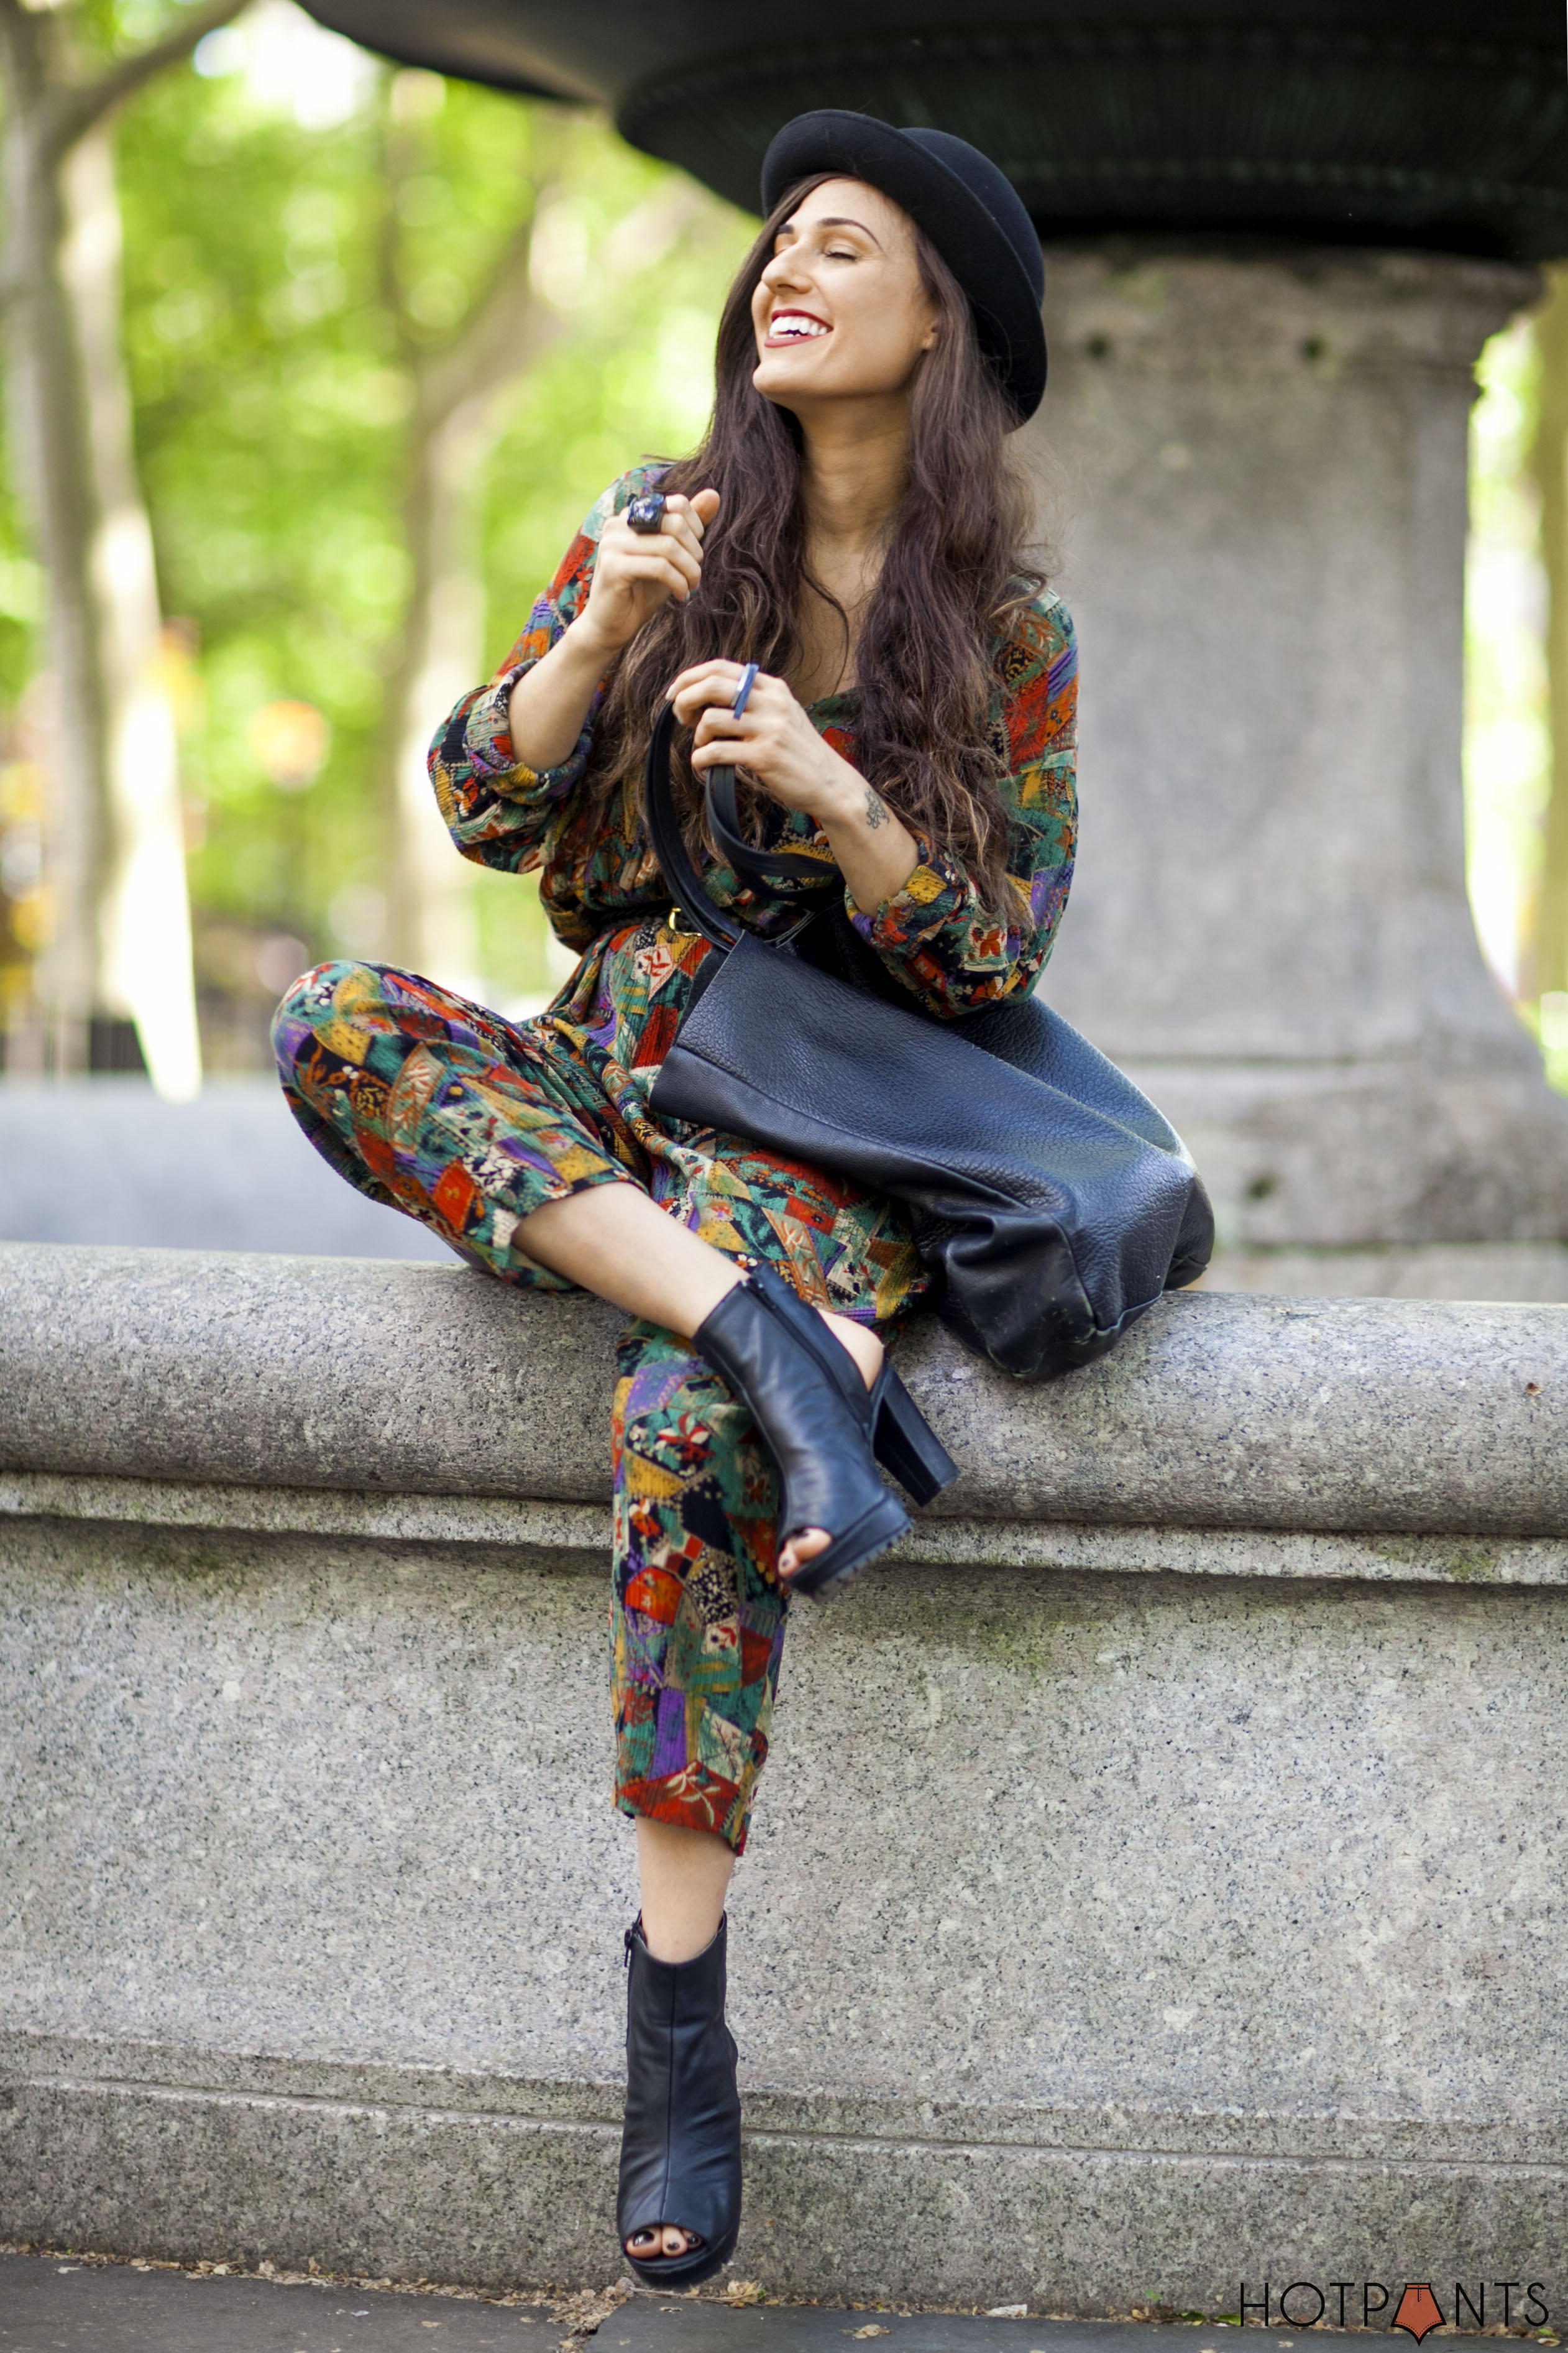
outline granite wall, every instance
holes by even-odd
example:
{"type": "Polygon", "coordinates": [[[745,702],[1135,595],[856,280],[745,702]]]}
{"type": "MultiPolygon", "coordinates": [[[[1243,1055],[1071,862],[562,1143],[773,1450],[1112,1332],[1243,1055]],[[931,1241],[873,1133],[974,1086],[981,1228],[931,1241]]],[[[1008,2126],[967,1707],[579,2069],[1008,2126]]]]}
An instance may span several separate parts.
{"type": "MultiPolygon", "coordinates": [[[[941,1511],[836,1605],[794,1612],[772,1759],[732,1905],[734,2003],[749,2129],[747,2224],[734,2268],[783,2292],[1105,2312],[1149,2296],[1224,2312],[1246,2280],[1532,2280],[1568,2302],[1568,1971],[1563,1937],[1568,1657],[1568,1310],[1207,1296],[1172,1299],[1103,1364],[1042,1389],[994,1380],[928,1329],[909,1348],[910,1380],[965,1467],[941,1511]]],[[[460,1270],[16,1247],[0,1258],[0,2233],[182,2256],[261,2257],[490,2283],[612,2277],[623,1926],[634,1905],[630,1830],[610,1811],[604,1619],[609,1315],[592,1303],[521,1299],[460,1270]]]]}
{"type": "Polygon", "coordinates": [[[1083,644],[1081,844],[1072,898],[1043,987],[1047,996],[1159,1102],[1193,1150],[1215,1199],[1223,1259],[1263,1249],[1414,1249],[1568,1240],[1568,1105],[1546,1089],[1538,1051],[1480,959],[1465,889],[1461,754],[1468,420],[1482,342],[1538,296],[1534,272],[1456,255],[1125,238],[1047,248],[1050,392],[1024,438],[1043,466],[1057,538],[1056,572],[1083,644]]]}

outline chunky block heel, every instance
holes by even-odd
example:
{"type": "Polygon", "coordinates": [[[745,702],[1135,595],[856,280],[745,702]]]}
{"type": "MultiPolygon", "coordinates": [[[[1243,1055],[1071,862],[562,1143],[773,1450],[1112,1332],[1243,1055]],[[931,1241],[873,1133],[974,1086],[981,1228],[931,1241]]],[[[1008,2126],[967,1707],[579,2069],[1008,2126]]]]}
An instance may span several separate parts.
{"type": "Polygon", "coordinates": [[[877,1414],[874,1442],[877,1461],[900,1482],[916,1504],[928,1504],[958,1477],[958,1467],[917,1406],[895,1370],[886,1365],[871,1395],[877,1414]]]}

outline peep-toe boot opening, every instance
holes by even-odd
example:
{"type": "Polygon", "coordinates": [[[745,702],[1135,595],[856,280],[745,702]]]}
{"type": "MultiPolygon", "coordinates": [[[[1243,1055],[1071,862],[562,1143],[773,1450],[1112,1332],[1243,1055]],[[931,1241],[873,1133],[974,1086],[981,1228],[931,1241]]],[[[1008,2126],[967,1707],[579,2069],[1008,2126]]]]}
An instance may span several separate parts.
{"type": "Polygon", "coordinates": [[[736,2047],[725,2023],[727,1918],[703,1953],[678,1965],[656,1960],[646,1945],[639,1920],[625,1936],[627,1968],[626,2088],[617,2203],[617,2231],[624,2259],[636,2278],[649,2288],[689,2287],[710,2276],[731,2258],[738,2238],[742,2201],[741,2119],[735,2076],[736,2047]],[[633,2255],[626,2242],[644,2230],[668,2227],[696,2236],[699,2243],[679,2256],[633,2255]]]}
{"type": "Polygon", "coordinates": [[[695,1344],[749,1409],[780,1476],[782,1493],[778,1523],[781,1544],[812,1528],[825,1531],[830,1543],[786,1582],[786,1589],[816,1596],[839,1584],[885,1550],[909,1527],[908,1514],[877,1474],[872,1444],[878,1389],[868,1391],[845,1350],[832,1343],[854,1378],[842,1378],[814,1336],[807,1340],[769,1298],[778,1278],[760,1268],[727,1293],[695,1333],[695,1344]]]}

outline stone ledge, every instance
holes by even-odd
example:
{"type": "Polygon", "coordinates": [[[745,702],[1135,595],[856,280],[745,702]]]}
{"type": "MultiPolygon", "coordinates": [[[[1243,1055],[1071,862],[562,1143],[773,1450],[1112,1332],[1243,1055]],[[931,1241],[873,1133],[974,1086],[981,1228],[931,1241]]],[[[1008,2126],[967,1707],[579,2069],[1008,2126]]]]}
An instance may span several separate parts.
{"type": "MultiPolygon", "coordinates": [[[[1360,1535],[1261,1529],[1100,1526],[1040,1521],[944,1519],[926,1513],[885,1557],[886,1564],[1007,1568],[1025,1573],[1081,1568],[1136,1575],[1167,1574],[1437,1584],[1466,1587],[1568,1585],[1568,1541],[1556,1537],[1489,1539],[1468,1535],[1360,1535]]],[[[602,1577],[611,1541],[611,1514],[605,1505],[284,1488],[271,1489],[13,1472],[0,1473],[0,1516],[496,1550],[515,1554],[520,1562],[602,1577]]]]}
{"type": "MultiPolygon", "coordinates": [[[[1238,2251],[1258,2278],[1340,2277],[1352,2248],[1390,2247],[1411,2276],[1537,2277],[1568,2237],[1564,2164],[1562,1718],[1568,1700],[1568,1309],[1221,1296],[1169,1301],[1105,1363],[1045,1388],[1016,1388],[924,1327],[902,1361],[965,1469],[955,1494],[830,1609],[795,1611],[755,1832],[733,1892],[732,2018],[747,2063],[748,2220],[736,2266],[784,2295],[975,2304],[1003,2263],[1032,2306],[1118,2310],[1155,2284],[1178,2305],[1230,2309],[1238,2251]]],[[[612,2252],[621,1930],[635,1903],[630,1831],[610,1810],[603,1580],[614,1314],[585,1300],[526,1298],[459,1269],[35,1247],[0,1251],[0,1877],[11,1896],[0,1971],[0,2226],[16,2237],[494,2284],[604,2278],[612,2252]]]]}
{"type": "MultiPolygon", "coordinates": [[[[375,1262],[10,1244],[0,1247],[0,1468],[258,1488],[603,1504],[616,1313],[591,1300],[521,1294],[468,1270],[375,1262]]],[[[927,1320],[901,1352],[910,1385],[964,1468],[933,1520],[1544,1538],[1568,1535],[1568,1307],[1360,1299],[1317,1302],[1215,1293],[1163,1302],[1109,1358],[1050,1385],[1020,1388],[978,1363],[927,1320]]]]}
{"type": "MultiPolygon", "coordinates": [[[[1239,2270],[1268,2260],[1288,2215],[1291,2276],[1331,2276],[1343,2245],[1383,2245],[1419,2276],[1451,2277],[1455,2252],[1484,2244],[1486,2270],[1557,2284],[1552,2255],[1568,2225],[1568,2169],[1556,2165],[1314,2157],[892,2138],[752,2126],[747,2132],[747,2214],[733,2266],[781,2293],[975,2304],[1003,2266],[1031,2304],[1090,2313],[1125,2308],[1131,2266],[1152,2267],[1173,2301],[1225,2308],[1239,2270]]],[[[104,2249],[189,2258],[216,2244],[242,2262],[260,2259],[497,2286],[603,2274],[615,2256],[610,2227],[619,2135],[614,2123],[55,2080],[19,2086],[4,2137],[18,2175],[10,2228],[104,2249]]]]}
{"type": "MultiPolygon", "coordinates": [[[[1314,2110],[1184,2110],[1132,2103],[1075,2106],[851,2094],[826,2086],[802,2091],[767,2084],[742,2057],[740,2080],[748,2134],[937,2147],[1016,2147],[1090,2156],[1206,2157],[1341,2164],[1414,2164],[1568,2176],[1568,2160],[1559,2123],[1523,2112],[1493,2118],[1361,2115],[1314,2110]]],[[[280,2102],[349,2110],[411,2111],[447,2121],[468,2116],[583,2129],[620,2125],[624,2087],[616,2078],[521,2075],[319,2056],[0,2031],[0,2086],[280,2102]]]]}

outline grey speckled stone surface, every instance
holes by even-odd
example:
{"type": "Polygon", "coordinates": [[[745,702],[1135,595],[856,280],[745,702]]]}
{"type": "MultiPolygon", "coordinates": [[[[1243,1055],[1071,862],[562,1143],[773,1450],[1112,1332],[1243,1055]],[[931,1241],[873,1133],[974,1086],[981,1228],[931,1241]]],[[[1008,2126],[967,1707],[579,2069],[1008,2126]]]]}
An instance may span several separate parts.
{"type": "MultiPolygon", "coordinates": [[[[985,1571],[908,1567],[869,1578],[830,1611],[796,1610],[752,1847],[734,1888],[733,2020],[743,2055],[750,2204],[736,2268],[786,2293],[1107,2310],[1148,2294],[1224,2310],[1241,2258],[1249,2276],[1550,2277],[1568,2236],[1568,1946],[1562,1912],[1568,1819],[1560,1730],[1568,1699],[1568,1599],[1560,1590],[985,1571]]],[[[620,2039],[618,1933],[634,1902],[630,1831],[609,1810],[603,1593],[574,1553],[12,1519],[3,1530],[5,1704],[0,1809],[0,2229],[153,2253],[251,2255],[493,2282],[608,2275],[620,2039]]]]}
{"type": "MultiPolygon", "coordinates": [[[[0,1467],[268,1485],[602,1501],[608,1488],[607,1424],[615,1313],[589,1300],[522,1295],[469,1271],[393,1263],[0,1245],[0,1467]]],[[[1541,1536],[1568,1533],[1568,1308],[1419,1301],[1314,1301],[1218,1293],[1166,1300],[1107,1359],[1052,1384],[1022,1388],[978,1365],[929,1321],[913,1335],[903,1357],[911,1385],[963,1468],[941,1509],[954,1516],[1214,1526],[1541,1536]]]]}
{"type": "MultiPolygon", "coordinates": [[[[1185,1527],[946,1517],[927,1514],[865,1575],[873,1581],[909,1562],[1040,1571],[1084,1568],[1138,1575],[1164,1571],[1190,1575],[1356,1579],[1380,1583],[1445,1583],[1474,1588],[1493,1584],[1568,1585],[1568,1539],[1185,1527]]],[[[33,1516],[194,1529],[382,1538],[416,1544],[501,1546],[519,1553],[548,1552],[559,1567],[602,1577],[611,1533],[608,1506],[499,1498],[249,1487],[0,1471],[0,1516],[33,1516]]]]}
{"type": "MultiPolygon", "coordinates": [[[[926,1326],[905,1360],[966,1473],[951,1502],[829,1610],[795,1609],[753,1840],[733,1890],[733,2017],[743,2056],[749,2208],[735,2268],[794,2295],[1107,2312],[1150,2295],[1215,2311],[1249,2279],[1521,2277],[1553,2284],[1568,2233],[1568,1795],[1561,1729],[1568,1706],[1568,1310],[1211,1296],[1170,1301],[1105,1364],[1039,1390],[993,1378],[926,1326]]],[[[586,1302],[521,1299],[461,1270],[22,1248],[0,1263],[0,2232],[174,2256],[245,2256],[494,2284],[608,2277],[620,2073],[619,1933],[635,1902],[630,1828],[611,1810],[604,1591],[610,1314],[586,1302]]]]}
{"type": "Polygon", "coordinates": [[[1053,238],[1045,276],[1051,390],[1024,439],[1047,458],[1057,571],[1085,649],[1080,733],[1084,828],[1073,895],[1044,984],[1049,999],[1142,1084],[1183,1133],[1205,1175],[1226,1246],[1456,1244],[1568,1239],[1568,1104],[1547,1090],[1535,1048],[1482,964],[1466,897],[1460,760],[1468,422],[1481,343],[1536,295],[1529,272],[1456,256],[1322,249],[1180,250],[1133,237],[1079,247],[1053,238]]]}

